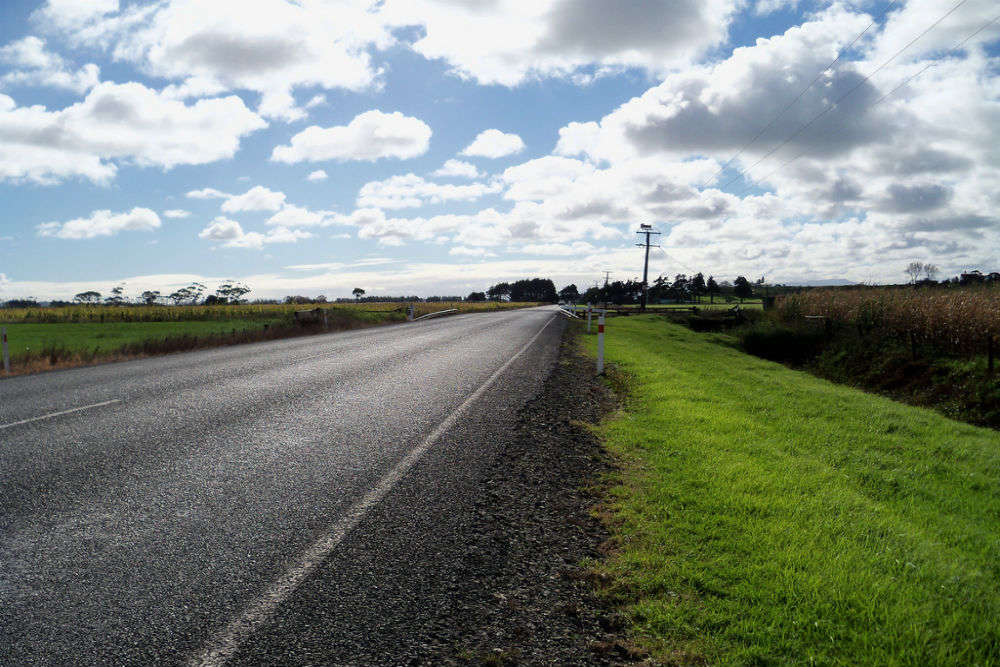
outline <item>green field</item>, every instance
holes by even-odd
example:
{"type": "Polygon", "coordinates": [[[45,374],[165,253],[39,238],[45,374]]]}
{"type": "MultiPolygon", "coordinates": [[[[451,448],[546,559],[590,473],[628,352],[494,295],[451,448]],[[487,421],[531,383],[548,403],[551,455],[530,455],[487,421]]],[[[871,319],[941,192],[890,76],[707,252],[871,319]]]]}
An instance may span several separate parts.
{"type": "Polygon", "coordinates": [[[52,346],[59,346],[73,352],[111,353],[130,343],[142,342],[149,339],[183,335],[200,336],[263,328],[265,324],[273,324],[283,321],[274,319],[252,320],[239,319],[227,321],[113,322],[101,323],[6,324],[11,356],[15,360],[34,352],[39,353],[52,346]]]}
{"type": "MultiPolygon", "coordinates": [[[[605,593],[623,607],[636,641],[670,664],[783,665],[1000,665],[1000,434],[822,380],[743,353],[655,316],[616,318],[607,324],[607,358],[623,376],[631,392],[625,408],[597,429],[623,467],[611,479],[608,503],[616,550],[595,567],[609,577],[605,593]]],[[[585,344],[593,351],[596,337],[588,336],[585,344]]]]}
{"type": "MultiPolygon", "coordinates": [[[[335,331],[405,321],[407,303],[370,303],[304,304],[275,304],[164,306],[76,306],[49,308],[0,309],[0,324],[7,329],[13,373],[31,372],[133,356],[165,353],[223,344],[230,344],[309,333],[295,326],[294,311],[321,307],[326,311],[330,330],[335,331]]],[[[476,312],[538,305],[533,303],[451,302],[418,302],[413,304],[416,316],[453,308],[463,312],[476,312]]]]}

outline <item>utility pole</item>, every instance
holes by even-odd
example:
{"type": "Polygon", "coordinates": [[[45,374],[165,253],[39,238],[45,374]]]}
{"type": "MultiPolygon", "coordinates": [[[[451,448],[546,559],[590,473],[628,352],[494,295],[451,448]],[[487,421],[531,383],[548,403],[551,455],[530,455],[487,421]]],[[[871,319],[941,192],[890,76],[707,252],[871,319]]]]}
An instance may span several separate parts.
{"type": "Polygon", "coordinates": [[[647,304],[648,294],[648,265],[649,251],[650,247],[661,247],[658,245],[651,245],[651,235],[658,235],[661,233],[654,230],[651,225],[642,223],[640,229],[636,234],[645,235],[645,242],[636,244],[639,247],[645,247],[645,252],[642,291],[641,312],[645,312],[647,304]]]}

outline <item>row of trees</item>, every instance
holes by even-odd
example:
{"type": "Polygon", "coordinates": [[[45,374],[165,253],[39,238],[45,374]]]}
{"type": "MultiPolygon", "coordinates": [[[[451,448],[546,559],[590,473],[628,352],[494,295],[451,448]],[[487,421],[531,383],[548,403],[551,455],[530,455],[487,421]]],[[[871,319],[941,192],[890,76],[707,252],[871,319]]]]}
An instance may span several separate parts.
{"type": "Polygon", "coordinates": [[[1000,284],[1000,272],[994,272],[984,273],[979,270],[971,270],[939,282],[935,279],[939,273],[939,268],[934,264],[915,261],[907,265],[905,272],[909,279],[910,284],[921,285],[955,285],[966,286],[978,284],[1000,284]]]}
{"type": "MultiPolygon", "coordinates": [[[[743,276],[738,276],[732,283],[724,280],[720,282],[710,275],[707,280],[702,272],[690,276],[683,274],[676,274],[673,279],[663,275],[656,278],[649,286],[648,297],[650,302],[654,302],[667,300],[680,302],[697,300],[701,297],[708,296],[711,302],[717,297],[724,297],[745,299],[754,297],[757,291],[762,291],[766,286],[763,277],[754,283],[743,276]]],[[[602,302],[618,304],[636,304],[641,302],[643,287],[642,282],[637,280],[607,282],[604,286],[590,287],[581,295],[575,285],[569,285],[559,292],[560,298],[566,301],[575,301],[595,303],[602,302]]]]}
{"type": "MultiPolygon", "coordinates": [[[[194,282],[167,295],[163,295],[159,290],[144,290],[136,300],[130,300],[125,294],[125,285],[118,285],[111,289],[108,295],[104,296],[98,291],[85,291],[74,295],[73,303],[85,305],[97,305],[102,303],[115,306],[132,305],[158,305],[162,302],[169,301],[176,305],[220,305],[246,303],[244,297],[253,290],[243,283],[235,281],[228,281],[219,285],[215,292],[202,298],[207,290],[206,286],[198,282],[194,282]]],[[[51,305],[62,305],[55,302],[51,305]]]]}

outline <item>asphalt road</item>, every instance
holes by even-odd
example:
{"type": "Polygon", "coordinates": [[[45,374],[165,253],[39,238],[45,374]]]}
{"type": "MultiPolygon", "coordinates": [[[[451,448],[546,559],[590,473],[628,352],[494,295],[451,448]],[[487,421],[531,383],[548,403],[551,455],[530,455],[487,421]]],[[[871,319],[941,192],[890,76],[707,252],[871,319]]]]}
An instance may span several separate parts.
{"type": "MultiPolygon", "coordinates": [[[[326,646],[325,662],[361,663],[387,649],[370,646],[371,623],[395,614],[399,595],[382,587],[376,566],[344,579],[361,560],[377,561],[383,542],[396,553],[432,553],[431,562],[407,563],[394,555],[393,570],[434,569],[433,558],[449,556],[428,542],[435,523],[448,523],[448,508],[474,492],[475,467],[488,464],[493,444],[503,438],[510,416],[537,391],[557,355],[562,320],[551,308],[460,316],[383,328],[240,346],[8,379],[0,387],[0,663],[16,665],[255,663],[255,650],[285,662],[304,662],[303,642],[326,646]],[[311,615],[316,597],[324,601],[324,629],[304,629],[288,619],[311,615]],[[352,640],[342,644],[314,633],[334,627],[352,640]],[[352,598],[339,614],[329,601],[352,598]],[[301,590],[322,588],[303,600],[301,590]]],[[[414,584],[406,596],[407,616],[447,595],[414,584]]]]}

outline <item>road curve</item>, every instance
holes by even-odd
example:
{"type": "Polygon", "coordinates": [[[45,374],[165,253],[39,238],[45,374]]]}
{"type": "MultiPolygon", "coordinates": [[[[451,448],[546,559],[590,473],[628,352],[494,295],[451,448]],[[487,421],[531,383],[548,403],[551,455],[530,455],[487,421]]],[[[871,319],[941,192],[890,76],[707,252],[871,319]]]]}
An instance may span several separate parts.
{"type": "MultiPolygon", "coordinates": [[[[360,535],[375,530],[379,507],[421,494],[445,500],[488,459],[505,420],[536,392],[555,359],[563,320],[551,308],[465,315],[391,327],[225,348],[4,380],[0,389],[0,664],[223,664],[238,653],[246,660],[260,628],[280,623],[287,596],[268,599],[283,581],[297,587],[358,547],[329,542],[334,533],[360,535]],[[288,579],[311,554],[315,568],[288,579]]],[[[423,509],[407,499],[400,525],[419,525],[423,509]]],[[[358,595],[376,609],[383,595],[376,582],[358,595]]]]}

